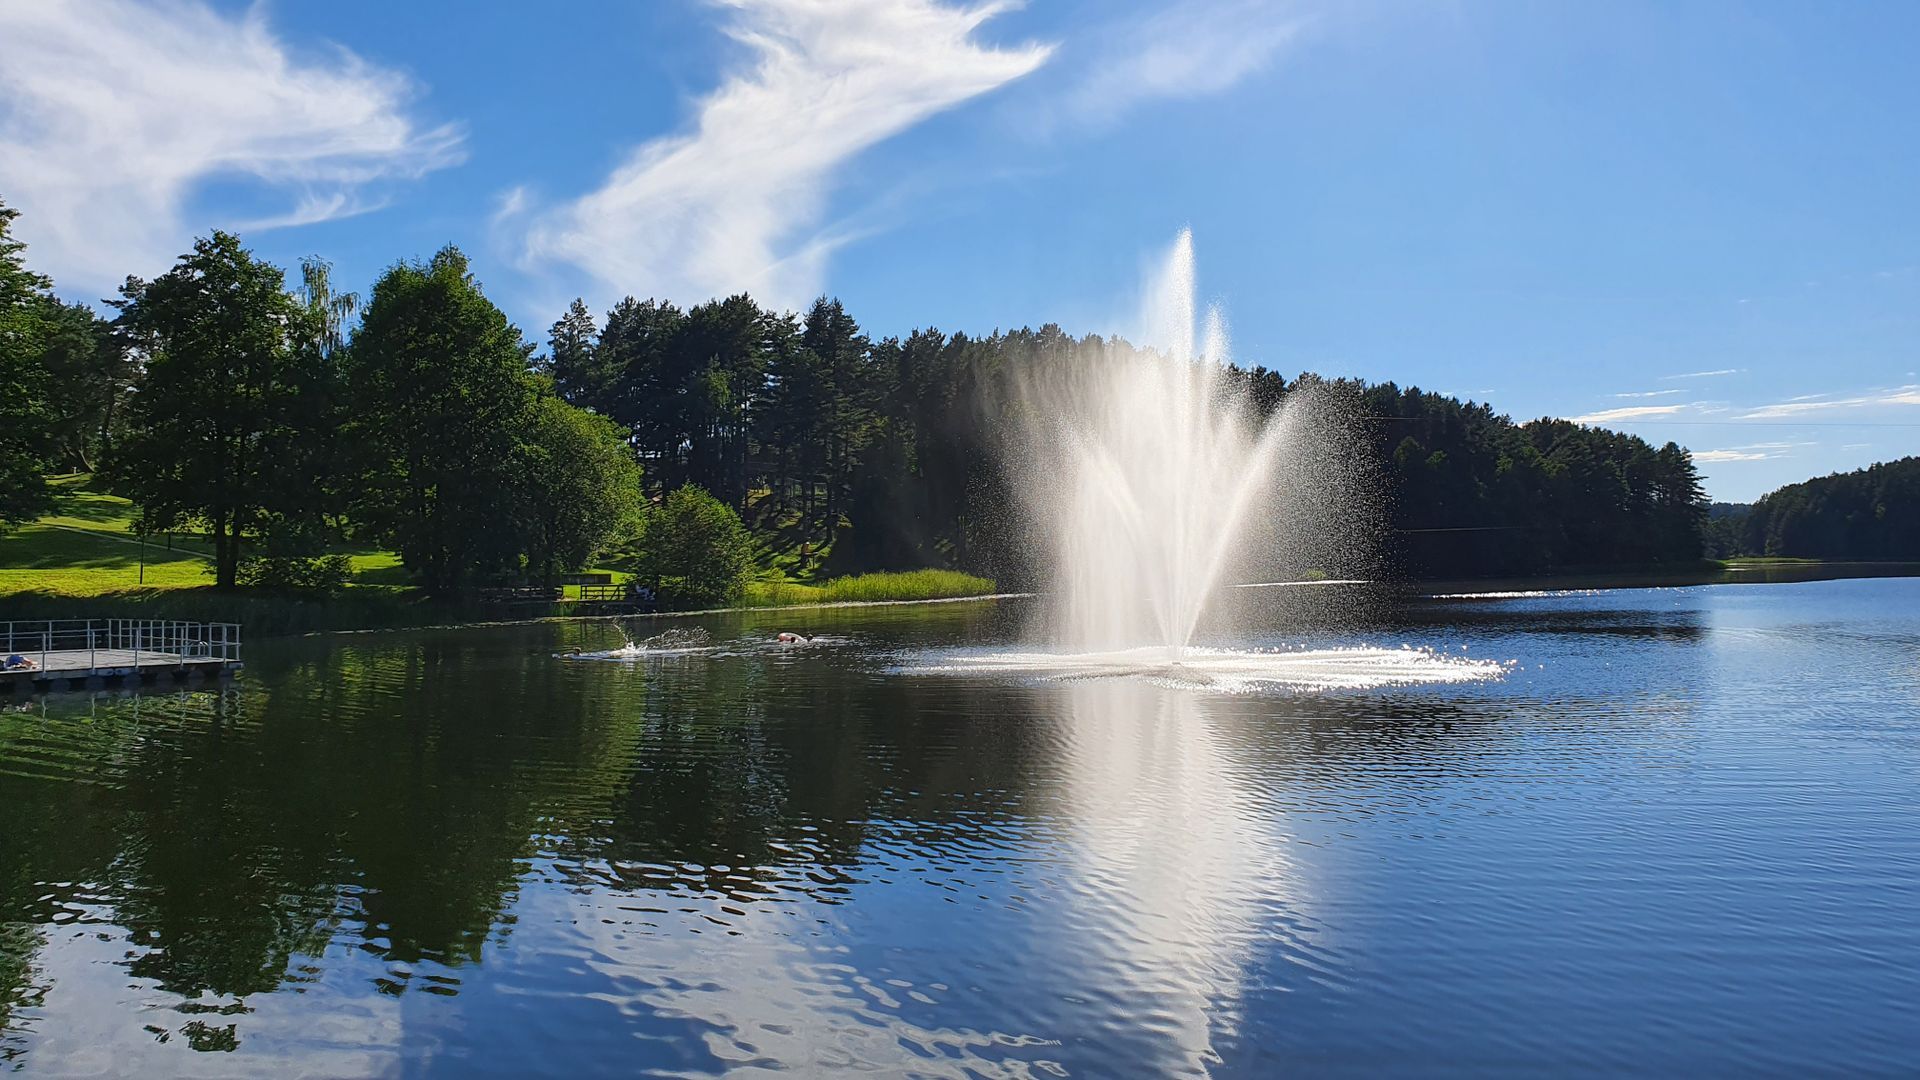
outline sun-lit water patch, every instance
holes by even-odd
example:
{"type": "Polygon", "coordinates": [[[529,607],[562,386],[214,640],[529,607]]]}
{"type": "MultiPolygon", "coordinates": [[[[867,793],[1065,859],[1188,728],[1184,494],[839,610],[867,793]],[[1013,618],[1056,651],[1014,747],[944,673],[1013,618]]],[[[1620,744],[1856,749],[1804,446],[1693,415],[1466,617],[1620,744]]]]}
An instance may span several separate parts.
{"type": "Polygon", "coordinates": [[[1239,583],[1230,587],[1241,589],[1258,589],[1308,587],[1353,586],[1370,585],[1375,583],[1367,579],[1310,579],[1239,583]]]}
{"type": "Polygon", "coordinates": [[[1601,595],[1602,589],[1562,589],[1557,590],[1477,591],[1427,594],[1427,599],[1497,600],[1502,599],[1526,599],[1601,595]]]}
{"type": "Polygon", "coordinates": [[[641,662],[690,657],[729,657],[843,644],[844,638],[821,635],[808,636],[787,632],[716,640],[703,628],[691,627],[673,629],[637,640],[630,638],[618,647],[602,650],[573,650],[555,654],[558,659],[584,661],[641,662]]]}
{"type": "Polygon", "coordinates": [[[561,659],[592,661],[632,661],[715,652],[722,648],[705,629],[695,627],[671,629],[659,634],[637,639],[630,637],[620,646],[608,650],[574,651],[558,654],[561,659]]]}
{"type": "Polygon", "coordinates": [[[1409,647],[1387,648],[1364,646],[1315,649],[1245,649],[1189,647],[1176,653],[1158,646],[1114,651],[1082,653],[1018,652],[953,652],[931,657],[907,670],[918,672],[1035,680],[1132,679],[1173,687],[1242,692],[1270,689],[1298,691],[1348,690],[1433,684],[1455,684],[1499,679],[1511,670],[1514,662],[1474,658],[1409,647]]]}

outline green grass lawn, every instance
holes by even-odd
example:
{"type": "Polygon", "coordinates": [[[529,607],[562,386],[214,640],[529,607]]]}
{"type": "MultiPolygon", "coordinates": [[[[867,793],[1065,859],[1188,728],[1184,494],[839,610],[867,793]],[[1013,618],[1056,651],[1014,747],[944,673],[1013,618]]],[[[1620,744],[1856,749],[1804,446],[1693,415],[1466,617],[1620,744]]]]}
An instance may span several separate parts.
{"type": "MultiPolygon", "coordinates": [[[[89,474],[71,474],[50,478],[59,497],[54,512],[29,525],[0,534],[0,594],[35,592],[74,596],[97,596],[126,590],[191,588],[211,585],[212,543],[199,533],[156,534],[142,540],[134,531],[136,512],[130,500],[95,489],[89,474]]],[[[410,580],[396,552],[360,547],[341,548],[352,558],[354,586],[408,588],[410,580]]]]}
{"type": "MultiPolygon", "coordinates": [[[[212,546],[203,536],[191,533],[140,537],[134,532],[135,508],[125,499],[93,488],[90,475],[80,474],[53,478],[60,499],[53,513],[33,523],[0,533],[0,596],[57,605],[61,598],[110,598],[138,603],[147,608],[172,607],[197,611],[204,605],[232,606],[233,595],[222,601],[212,591],[212,546]]],[[[955,571],[943,570],[859,574],[810,583],[790,580],[799,568],[800,543],[790,539],[783,550],[778,542],[767,545],[772,558],[766,579],[751,583],[740,603],[748,608],[862,601],[910,601],[980,596],[994,592],[994,582],[955,571]]],[[[396,552],[363,548],[342,548],[352,559],[353,575],[347,593],[328,602],[349,607],[375,605],[382,621],[406,617],[392,606],[421,600],[396,552]]],[[[622,584],[633,576],[623,570],[595,568],[622,584]]],[[[255,596],[242,603],[288,606],[272,596],[255,596]]],[[[816,567],[824,553],[810,546],[810,564],[816,567]]],[[[579,599],[579,586],[566,586],[565,599],[579,599]]]]}
{"type": "Polygon", "coordinates": [[[141,544],[127,536],[109,531],[84,530],[52,524],[52,518],[0,534],[0,595],[28,591],[52,592],[85,597],[138,588],[173,588],[211,585],[209,557],[191,550],[167,550],[164,544],[141,544]]]}

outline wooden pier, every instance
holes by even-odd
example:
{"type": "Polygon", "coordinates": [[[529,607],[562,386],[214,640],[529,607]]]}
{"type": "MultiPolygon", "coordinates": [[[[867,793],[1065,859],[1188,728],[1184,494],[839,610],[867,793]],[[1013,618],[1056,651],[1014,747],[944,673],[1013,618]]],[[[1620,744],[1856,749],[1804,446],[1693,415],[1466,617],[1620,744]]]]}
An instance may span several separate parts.
{"type": "Polygon", "coordinates": [[[0,666],[15,658],[25,664],[0,667],[0,691],[100,680],[139,681],[227,675],[241,668],[239,624],[166,620],[21,620],[0,623],[0,666]]]}

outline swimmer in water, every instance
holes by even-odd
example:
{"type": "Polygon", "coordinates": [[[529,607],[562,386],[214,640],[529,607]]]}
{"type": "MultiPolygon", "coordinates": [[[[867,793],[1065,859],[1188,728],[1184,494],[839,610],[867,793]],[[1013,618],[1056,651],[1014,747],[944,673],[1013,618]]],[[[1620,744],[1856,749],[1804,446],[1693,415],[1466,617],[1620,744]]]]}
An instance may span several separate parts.
{"type": "Polygon", "coordinates": [[[804,636],[790,632],[781,632],[776,636],[779,643],[787,645],[808,643],[810,639],[804,636]]]}

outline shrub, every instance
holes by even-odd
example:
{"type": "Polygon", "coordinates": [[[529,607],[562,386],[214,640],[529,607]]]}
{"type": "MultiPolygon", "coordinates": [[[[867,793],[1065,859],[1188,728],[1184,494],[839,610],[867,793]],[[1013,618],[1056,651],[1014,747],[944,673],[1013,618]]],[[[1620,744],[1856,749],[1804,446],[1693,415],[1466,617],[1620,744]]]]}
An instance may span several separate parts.
{"type": "Polygon", "coordinates": [[[272,590],[293,590],[336,591],[344,586],[352,574],[352,559],[344,554],[331,554],[317,557],[293,556],[251,555],[242,560],[237,573],[237,582],[242,585],[272,590]]]}
{"type": "Polygon", "coordinates": [[[753,562],[753,543],[736,511],[694,484],[687,484],[667,495],[660,505],[647,512],[640,552],[641,577],[657,580],[661,599],[673,607],[704,606],[729,602],[739,597],[745,588],[753,562]]]}

